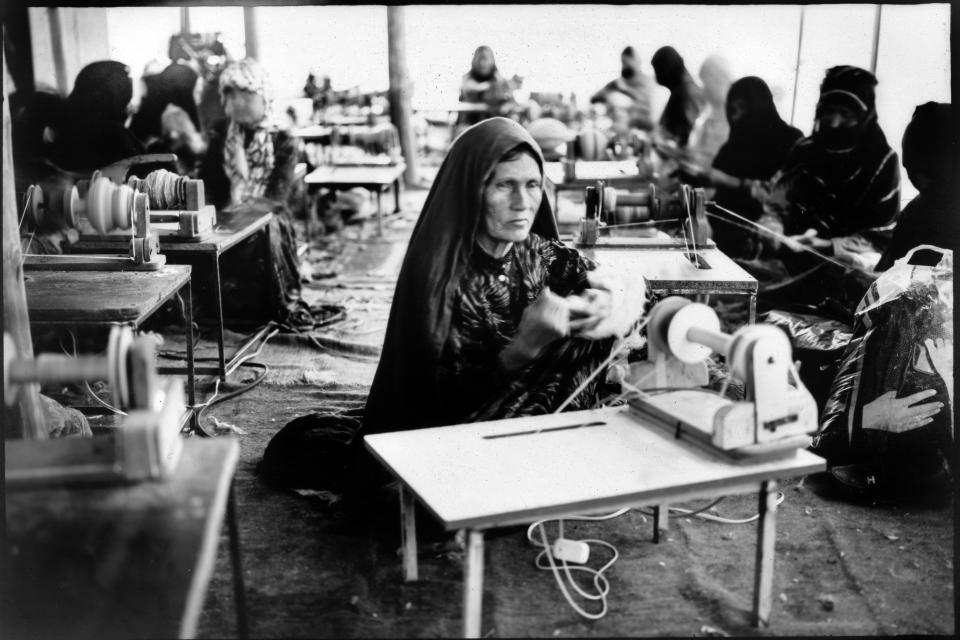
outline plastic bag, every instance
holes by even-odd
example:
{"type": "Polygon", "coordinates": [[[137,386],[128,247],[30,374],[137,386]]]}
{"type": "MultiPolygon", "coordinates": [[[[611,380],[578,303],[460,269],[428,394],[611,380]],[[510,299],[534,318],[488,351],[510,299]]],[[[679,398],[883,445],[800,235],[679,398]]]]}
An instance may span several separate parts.
{"type": "Polygon", "coordinates": [[[796,349],[803,349],[823,351],[830,351],[842,349],[847,346],[852,336],[852,329],[847,325],[838,321],[810,314],[797,313],[778,310],[773,310],[766,314],[764,321],[782,329],[789,335],[796,349]]]}
{"type": "Polygon", "coordinates": [[[842,355],[852,336],[852,328],[845,323],[816,315],[780,310],[773,310],[765,314],[764,321],[782,329],[790,336],[795,359],[800,362],[799,373],[801,380],[814,397],[819,411],[823,410],[830,393],[832,383],[837,373],[842,355]]]}
{"type": "Polygon", "coordinates": [[[856,309],[853,336],[846,349],[821,418],[821,429],[814,441],[814,450],[827,458],[831,465],[865,464],[882,475],[906,481],[915,476],[935,472],[952,464],[953,421],[952,416],[953,372],[952,349],[953,334],[952,251],[925,245],[914,249],[874,281],[856,309]]]}

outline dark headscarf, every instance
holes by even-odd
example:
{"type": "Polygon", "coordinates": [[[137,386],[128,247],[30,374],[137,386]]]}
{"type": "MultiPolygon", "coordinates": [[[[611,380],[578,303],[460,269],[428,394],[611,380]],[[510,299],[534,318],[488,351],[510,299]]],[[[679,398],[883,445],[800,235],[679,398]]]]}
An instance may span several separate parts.
{"type": "Polygon", "coordinates": [[[894,221],[899,211],[899,168],[896,153],[890,148],[878,123],[874,97],[875,77],[869,72],[852,66],[840,66],[829,69],[821,86],[821,96],[817,106],[814,133],[796,144],[785,163],[780,180],[790,182],[787,199],[795,210],[801,212],[800,217],[788,232],[802,233],[808,227],[816,228],[823,237],[843,236],[886,225],[894,221]],[[820,127],[819,120],[824,108],[834,104],[841,104],[857,112],[861,122],[853,130],[836,135],[820,127]]]}
{"type": "Polygon", "coordinates": [[[168,104],[173,104],[185,111],[198,131],[200,126],[197,105],[192,96],[199,76],[193,69],[186,65],[175,63],[165,68],[161,73],[150,77],[148,84],[148,91],[131,123],[131,130],[142,141],[162,135],[161,116],[168,104]]]}
{"type": "Polygon", "coordinates": [[[929,102],[917,107],[904,133],[902,145],[904,167],[911,173],[921,174],[930,179],[938,186],[944,186],[950,177],[956,175],[953,171],[953,113],[952,104],[946,103],[929,102]]]}
{"type": "MultiPolygon", "coordinates": [[[[761,78],[751,76],[740,79],[731,85],[727,97],[727,117],[730,122],[729,138],[718,151],[713,163],[715,169],[737,178],[767,181],[779,170],[793,145],[803,134],[784,122],[778,113],[769,88],[761,78]],[[741,102],[743,109],[736,123],[730,118],[733,102],[741,102]]],[[[734,225],[735,220],[729,224],[720,223],[714,224],[714,239],[723,251],[737,257],[746,257],[754,250],[753,235],[734,225]]],[[[764,211],[762,205],[745,190],[721,186],[716,189],[715,200],[719,205],[751,220],[758,220],[764,211]]],[[[726,219],[725,214],[719,213],[719,218],[726,219]]]]}
{"type": "MultiPolygon", "coordinates": [[[[468,129],[454,142],[437,175],[413,232],[396,286],[381,357],[366,407],[364,426],[366,433],[428,425],[434,420],[437,363],[449,333],[454,298],[471,252],[476,250],[476,236],[483,217],[483,191],[486,182],[503,156],[518,147],[529,150],[543,169],[542,154],[535,141],[523,127],[508,118],[496,117],[484,121],[468,129]]],[[[558,239],[557,224],[547,200],[544,196],[530,231],[548,239],[558,239]]]]}
{"type": "Polygon", "coordinates": [[[740,79],[731,85],[727,98],[727,116],[730,123],[730,134],[728,140],[720,149],[713,163],[714,167],[730,175],[741,178],[767,180],[781,167],[791,147],[803,135],[800,131],[784,122],[777,111],[770,88],[761,78],[751,76],[740,79]],[[743,112],[736,122],[730,119],[732,104],[738,101],[743,104],[743,112]]]}
{"type": "Polygon", "coordinates": [[[128,115],[127,108],[131,101],[133,93],[133,86],[128,65],[115,61],[100,61],[89,64],[80,71],[75,80],[74,87],[68,99],[68,105],[73,115],[81,115],[89,119],[124,123],[128,115]]]}
{"type": "Polygon", "coordinates": [[[878,271],[886,270],[913,248],[925,244],[955,250],[960,240],[960,217],[955,205],[955,168],[953,154],[953,110],[951,104],[929,102],[917,107],[905,131],[902,143],[904,165],[912,179],[922,175],[927,182],[917,186],[922,191],[903,209],[890,242],[877,267],[878,271]]]}
{"type": "Polygon", "coordinates": [[[497,77],[499,73],[492,48],[486,45],[482,45],[476,49],[471,64],[470,75],[475,81],[480,82],[487,81],[497,77]],[[489,74],[481,74],[477,69],[476,65],[477,59],[482,52],[488,54],[493,61],[489,74]]]}
{"type": "Polygon", "coordinates": [[[128,114],[127,109],[132,97],[132,82],[127,65],[114,61],[101,61],[89,64],[81,70],[76,79],[73,90],[68,98],[64,118],[56,128],[56,141],[51,152],[51,161],[65,169],[83,172],[98,169],[117,161],[143,152],[143,146],[124,125],[128,114]]]}
{"type": "Polygon", "coordinates": [[[673,47],[665,46],[657,50],[651,61],[658,83],[670,90],[670,96],[660,119],[660,125],[665,132],[675,138],[680,146],[686,145],[695,122],[706,102],[701,90],[687,69],[681,56],[673,47]]]}

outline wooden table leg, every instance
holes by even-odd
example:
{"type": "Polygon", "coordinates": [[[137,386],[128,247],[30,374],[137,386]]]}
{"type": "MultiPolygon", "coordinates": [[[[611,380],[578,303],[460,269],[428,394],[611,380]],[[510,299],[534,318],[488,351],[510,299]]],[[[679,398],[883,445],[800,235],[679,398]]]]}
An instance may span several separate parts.
{"type": "Polygon", "coordinates": [[[418,580],[418,569],[417,546],[415,516],[415,499],[412,493],[401,485],[400,490],[401,522],[402,557],[405,582],[414,582],[418,580]]]}
{"type": "Polygon", "coordinates": [[[483,589],[484,551],[483,532],[476,530],[467,530],[464,573],[463,637],[468,638],[481,638],[482,601],[483,589]]]}
{"type": "Polygon", "coordinates": [[[758,535],[756,557],[754,598],[753,607],[753,626],[758,627],[768,625],[771,608],[774,565],[775,541],[776,533],[775,524],[777,505],[777,492],[778,486],[776,480],[768,480],[761,484],[759,499],[758,535]]]}
{"type": "Polygon", "coordinates": [[[233,569],[235,608],[237,620],[238,636],[241,640],[246,640],[249,636],[246,605],[244,577],[236,511],[236,503],[234,487],[232,482],[231,484],[227,508],[228,530],[231,562],[233,569]]]}
{"type": "Polygon", "coordinates": [[[222,382],[226,382],[226,365],[224,347],[224,320],[222,298],[222,284],[220,266],[220,253],[213,253],[213,263],[215,279],[215,299],[217,327],[218,357],[219,376],[222,382]]]}
{"type": "Polygon", "coordinates": [[[659,543],[661,539],[661,536],[665,535],[669,527],[669,504],[661,504],[654,507],[654,526],[653,539],[654,543],[659,543]]]}
{"type": "Polygon", "coordinates": [[[394,213],[401,213],[401,195],[400,191],[401,187],[401,179],[399,178],[394,182],[395,204],[395,209],[394,213]]]}
{"type": "Polygon", "coordinates": [[[195,389],[195,364],[193,322],[192,297],[192,282],[189,280],[185,286],[187,292],[187,296],[184,302],[185,312],[185,332],[187,360],[188,398],[191,414],[191,429],[194,434],[202,435],[199,429],[199,424],[197,410],[194,408],[196,404],[195,389]]]}
{"type": "Polygon", "coordinates": [[[383,236],[382,209],[382,187],[377,187],[377,211],[376,215],[377,227],[377,236],[383,236]]]}
{"type": "Polygon", "coordinates": [[[753,292],[749,294],[749,306],[748,321],[751,325],[756,323],[757,305],[757,293],[753,292]]]}

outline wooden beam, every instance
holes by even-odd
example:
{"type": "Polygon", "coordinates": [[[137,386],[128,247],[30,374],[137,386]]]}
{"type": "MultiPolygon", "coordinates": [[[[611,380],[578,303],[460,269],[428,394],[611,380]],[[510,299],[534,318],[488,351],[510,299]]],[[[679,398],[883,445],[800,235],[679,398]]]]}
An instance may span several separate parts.
{"type": "Polygon", "coordinates": [[[874,28],[871,57],[871,72],[876,76],[879,51],[879,46],[882,15],[882,5],[877,4],[875,9],[874,28]]]}
{"type": "Polygon", "coordinates": [[[57,7],[47,8],[48,14],[51,43],[56,81],[58,89],[61,95],[66,96],[69,92],[69,83],[70,79],[67,74],[63,40],[63,30],[61,26],[60,11],[57,7]]]}
{"type": "Polygon", "coordinates": [[[257,13],[257,7],[251,6],[243,6],[246,57],[259,60],[259,47],[258,36],[257,13]]]}
{"type": "MultiPolygon", "coordinates": [[[[15,184],[11,145],[11,122],[8,97],[10,90],[10,80],[4,55],[3,60],[3,206],[2,220],[3,242],[3,331],[12,335],[19,356],[32,357],[33,353],[23,276],[15,184]]],[[[47,438],[39,395],[39,385],[23,385],[18,392],[18,400],[12,411],[6,411],[3,428],[3,437],[47,438]]]]}
{"type": "Polygon", "coordinates": [[[184,6],[180,8],[180,34],[186,35],[190,33],[190,29],[189,6],[184,6]]]}
{"type": "Polygon", "coordinates": [[[411,185],[418,183],[415,138],[411,124],[410,84],[405,55],[405,8],[401,6],[387,6],[389,83],[389,97],[391,120],[397,128],[402,151],[406,165],[406,170],[404,176],[406,184],[411,185]]]}

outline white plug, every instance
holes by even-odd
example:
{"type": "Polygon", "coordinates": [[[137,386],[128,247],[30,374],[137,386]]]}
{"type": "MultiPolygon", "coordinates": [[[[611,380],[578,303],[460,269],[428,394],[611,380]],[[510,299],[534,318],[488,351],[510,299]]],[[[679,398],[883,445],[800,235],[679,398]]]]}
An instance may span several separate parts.
{"type": "Polygon", "coordinates": [[[590,550],[588,544],[584,542],[563,538],[559,538],[554,542],[552,553],[556,559],[577,564],[585,564],[589,557],[590,550]]]}

